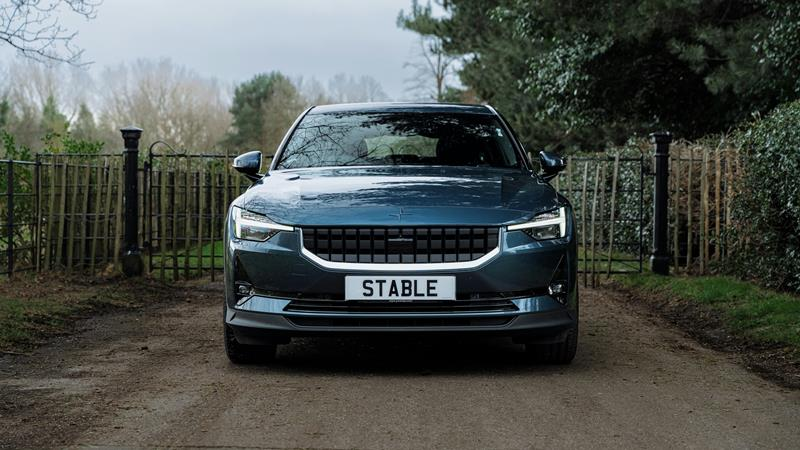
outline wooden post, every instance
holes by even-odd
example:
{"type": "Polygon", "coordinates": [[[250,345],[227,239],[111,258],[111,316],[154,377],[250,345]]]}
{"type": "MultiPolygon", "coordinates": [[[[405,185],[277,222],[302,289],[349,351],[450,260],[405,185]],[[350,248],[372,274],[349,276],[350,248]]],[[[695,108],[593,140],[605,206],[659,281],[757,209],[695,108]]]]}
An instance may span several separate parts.
{"type": "Polygon", "coordinates": [[[111,260],[110,250],[113,236],[112,219],[112,203],[114,180],[114,159],[106,159],[104,166],[105,166],[106,190],[105,197],[105,201],[103,209],[103,232],[102,261],[107,265],[111,260]]]}
{"type": "Polygon", "coordinates": [[[701,170],[701,195],[700,228],[700,247],[699,251],[700,263],[700,273],[706,273],[708,257],[708,233],[709,229],[708,220],[708,169],[709,153],[707,149],[703,149],[703,154],[701,170]]]}
{"type": "Polygon", "coordinates": [[[171,187],[170,198],[173,200],[169,202],[172,212],[171,243],[172,245],[172,280],[174,281],[178,280],[179,275],[178,268],[178,240],[177,236],[178,222],[178,212],[177,201],[179,197],[178,192],[177,185],[179,178],[178,173],[179,169],[179,165],[177,161],[173,161],[173,169],[170,175],[171,187]]]}
{"type": "Polygon", "coordinates": [[[42,228],[43,217],[42,216],[42,184],[43,168],[39,155],[37,155],[35,160],[34,173],[35,217],[34,240],[34,255],[35,269],[37,273],[41,271],[41,250],[42,228]]]}
{"type": "Polygon", "coordinates": [[[90,273],[94,274],[96,269],[97,247],[98,240],[101,238],[100,231],[100,219],[102,203],[102,182],[103,168],[98,164],[95,168],[95,198],[93,207],[94,211],[94,217],[92,231],[92,237],[90,259],[90,273]]]}
{"type": "Polygon", "coordinates": [[[72,181],[71,185],[73,190],[71,195],[71,199],[69,207],[70,212],[67,241],[67,269],[71,270],[73,265],[74,251],[74,241],[76,230],[76,217],[78,213],[78,198],[80,178],[80,165],[76,164],[72,173],[72,181]]]}
{"type": "Polygon", "coordinates": [[[567,197],[571,199],[572,197],[572,156],[567,157],[567,190],[566,188],[567,193],[567,197]]]}
{"type": "Polygon", "coordinates": [[[191,254],[190,249],[191,249],[192,223],[191,214],[192,210],[191,175],[191,161],[188,156],[186,159],[186,169],[184,182],[185,190],[185,202],[184,206],[185,226],[184,251],[183,250],[184,260],[184,276],[187,280],[190,276],[189,271],[189,262],[191,254]]]}
{"type": "Polygon", "coordinates": [[[47,223],[45,229],[45,269],[47,270],[51,269],[52,254],[54,250],[52,244],[54,227],[55,227],[54,213],[56,206],[56,191],[58,184],[58,178],[57,157],[53,155],[51,162],[50,185],[50,192],[49,205],[47,213],[47,223]]]}
{"type": "Polygon", "coordinates": [[[87,215],[89,206],[89,192],[91,185],[91,168],[89,163],[87,162],[85,166],[82,180],[80,180],[83,184],[81,208],[80,236],[79,245],[77,253],[78,265],[85,270],[86,266],[86,235],[89,229],[88,219],[87,215]]]}
{"type": "Polygon", "coordinates": [[[598,163],[595,170],[595,182],[592,201],[591,216],[591,255],[592,287],[595,287],[595,279],[594,274],[596,270],[596,260],[595,256],[596,248],[596,240],[595,236],[596,226],[596,214],[600,176],[600,164],[598,163]]]}
{"type": "Polygon", "coordinates": [[[205,202],[205,162],[200,159],[200,166],[198,169],[198,183],[197,181],[198,201],[197,209],[198,215],[198,226],[197,230],[198,244],[197,254],[198,276],[203,276],[203,252],[204,238],[203,234],[204,230],[205,202]]]}
{"type": "Polygon", "coordinates": [[[158,217],[158,222],[160,227],[159,240],[159,246],[161,251],[160,258],[160,264],[159,275],[161,280],[165,281],[165,262],[167,258],[167,223],[167,189],[168,175],[166,178],[163,165],[159,173],[160,189],[159,187],[160,201],[160,209],[158,217]]]}
{"type": "Polygon", "coordinates": [[[687,248],[686,273],[690,272],[693,253],[692,249],[693,243],[692,229],[694,212],[692,206],[692,198],[693,194],[692,189],[693,185],[694,159],[694,147],[690,147],[687,184],[687,248]]]}
{"type": "Polygon", "coordinates": [[[229,178],[230,164],[228,151],[226,147],[225,152],[224,163],[222,173],[223,173],[224,181],[223,179],[224,185],[223,210],[227,211],[230,204],[229,197],[230,194],[229,189],[229,178]]]}
{"type": "Polygon", "coordinates": [[[721,170],[722,172],[721,163],[721,147],[718,147],[715,152],[715,231],[714,258],[716,261],[720,261],[721,245],[721,216],[720,212],[721,206],[721,170]]]}
{"type": "Polygon", "coordinates": [[[679,150],[672,161],[673,163],[673,174],[672,178],[674,187],[674,201],[673,206],[674,210],[673,237],[673,264],[677,273],[680,267],[679,264],[680,249],[679,244],[680,208],[681,168],[681,151],[679,150]]]}
{"type": "MultiPolygon", "coordinates": [[[[731,205],[734,192],[733,183],[734,176],[733,171],[733,161],[737,156],[735,150],[729,148],[726,152],[725,163],[726,180],[725,185],[725,230],[731,230],[731,205]]],[[[726,238],[725,255],[723,256],[727,257],[729,244],[728,240],[726,238]]]]}
{"type": "Polygon", "coordinates": [[[606,182],[607,179],[606,170],[607,165],[605,161],[600,162],[600,194],[598,218],[599,226],[597,254],[595,258],[593,258],[593,267],[592,272],[593,280],[592,284],[594,286],[598,284],[599,271],[594,266],[595,259],[598,261],[602,269],[602,260],[603,250],[605,242],[606,220],[606,182]]]}
{"type": "Polygon", "coordinates": [[[612,261],[614,237],[615,214],[616,200],[616,194],[618,177],[620,158],[618,153],[614,158],[614,162],[612,180],[612,185],[610,205],[610,220],[609,245],[607,267],[607,278],[610,277],[612,265],[612,261]]]}
{"type": "Polygon", "coordinates": [[[587,191],[588,169],[589,163],[587,160],[584,164],[582,192],[581,223],[581,236],[583,251],[583,261],[584,269],[583,273],[584,277],[584,287],[588,286],[587,276],[588,266],[587,242],[586,237],[587,233],[586,228],[587,204],[587,191]]]}
{"type": "Polygon", "coordinates": [[[211,186],[210,211],[211,209],[210,218],[210,232],[211,254],[211,282],[215,281],[216,259],[216,236],[217,214],[216,209],[217,199],[216,201],[217,193],[217,181],[216,164],[212,164],[210,168],[211,186]]]}
{"type": "Polygon", "coordinates": [[[117,172],[118,176],[117,181],[116,214],[116,218],[114,222],[115,232],[113,259],[115,265],[119,263],[122,245],[123,225],[123,194],[125,190],[125,178],[123,168],[123,161],[120,161],[117,172]]]}
{"type": "Polygon", "coordinates": [[[59,218],[58,231],[56,241],[56,264],[63,264],[63,242],[65,229],[66,211],[66,203],[68,187],[68,176],[69,172],[67,159],[66,161],[65,159],[63,169],[62,176],[60,204],[59,218]]]}

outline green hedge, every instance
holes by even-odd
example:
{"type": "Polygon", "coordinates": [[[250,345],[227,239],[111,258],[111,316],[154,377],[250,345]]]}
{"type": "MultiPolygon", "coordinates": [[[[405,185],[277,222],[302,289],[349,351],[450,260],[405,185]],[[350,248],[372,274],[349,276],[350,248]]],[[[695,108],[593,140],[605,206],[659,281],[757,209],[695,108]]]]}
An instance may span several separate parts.
{"type": "Polygon", "coordinates": [[[800,100],[779,107],[767,117],[756,121],[740,132],[738,138],[745,171],[734,202],[734,212],[737,224],[730,268],[739,276],[758,280],[767,286],[800,292],[800,180],[800,100]]]}

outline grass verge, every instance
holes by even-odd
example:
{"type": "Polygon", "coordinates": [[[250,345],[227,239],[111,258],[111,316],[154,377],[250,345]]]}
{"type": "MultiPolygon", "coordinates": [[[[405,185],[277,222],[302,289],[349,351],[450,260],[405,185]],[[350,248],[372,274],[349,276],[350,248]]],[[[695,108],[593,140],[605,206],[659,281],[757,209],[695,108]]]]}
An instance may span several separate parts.
{"type": "Polygon", "coordinates": [[[647,305],[694,336],[716,348],[734,351],[744,354],[747,365],[785,385],[800,387],[800,297],[762,288],[752,283],[725,276],[661,276],[650,273],[614,277],[617,282],[638,300],[647,299],[647,305]]]}
{"type": "Polygon", "coordinates": [[[634,276],[619,277],[620,282],[626,287],[635,289],[640,292],[655,292],[705,305],[721,313],[722,323],[733,332],[750,339],[772,344],[787,345],[800,351],[800,298],[787,294],[763,289],[751,283],[724,276],[685,277],[679,276],[665,277],[646,273],[634,276]]]}
{"type": "Polygon", "coordinates": [[[77,321],[99,311],[140,307],[145,304],[170,299],[174,293],[174,289],[150,279],[126,279],[118,277],[98,279],[77,275],[71,276],[57,273],[19,275],[11,280],[4,280],[0,285],[0,353],[23,353],[49,337],[69,331],[77,321]]]}

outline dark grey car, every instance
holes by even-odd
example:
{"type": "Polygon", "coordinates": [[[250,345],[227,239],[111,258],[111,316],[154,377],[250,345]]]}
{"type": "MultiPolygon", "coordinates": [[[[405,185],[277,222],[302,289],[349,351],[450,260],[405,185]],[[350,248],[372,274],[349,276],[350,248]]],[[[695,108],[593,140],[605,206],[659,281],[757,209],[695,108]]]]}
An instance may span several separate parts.
{"type": "Polygon", "coordinates": [[[275,356],[276,345],[287,343],[294,336],[378,333],[466,333],[509,336],[526,346],[537,360],[566,364],[574,358],[577,344],[578,310],[575,225],[570,203],[546,182],[565,167],[560,157],[541,153],[542,173],[535,173],[508,124],[489,106],[434,104],[359,104],[312,107],[299,117],[282,142],[266,175],[258,174],[262,154],[253,151],[238,157],[233,165],[255,183],[230,205],[225,242],[225,300],[224,329],[227,354],[233,362],[265,361],[275,356]]]}

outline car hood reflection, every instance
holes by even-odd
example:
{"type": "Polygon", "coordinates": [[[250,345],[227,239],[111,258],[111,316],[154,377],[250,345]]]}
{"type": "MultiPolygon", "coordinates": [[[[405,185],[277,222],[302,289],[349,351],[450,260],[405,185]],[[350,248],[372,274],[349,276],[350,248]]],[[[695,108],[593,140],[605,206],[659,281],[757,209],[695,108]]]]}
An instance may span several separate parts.
{"type": "Polygon", "coordinates": [[[276,171],[260,180],[245,193],[242,204],[246,209],[266,215],[278,222],[297,225],[476,225],[506,224],[528,218],[537,213],[558,207],[558,198],[553,189],[528,172],[478,167],[393,167],[373,168],[323,168],[276,171]]]}

